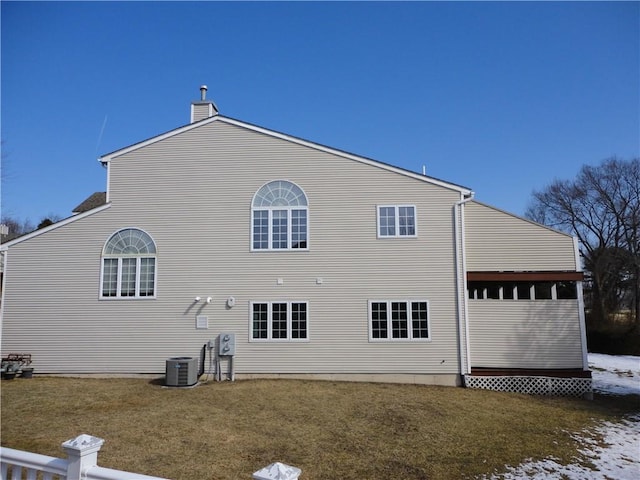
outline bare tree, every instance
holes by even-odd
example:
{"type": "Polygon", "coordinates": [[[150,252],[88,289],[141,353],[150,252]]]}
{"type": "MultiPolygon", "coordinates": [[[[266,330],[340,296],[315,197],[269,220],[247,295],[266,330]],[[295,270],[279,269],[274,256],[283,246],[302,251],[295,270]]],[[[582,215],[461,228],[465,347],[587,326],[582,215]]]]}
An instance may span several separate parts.
{"type": "Polygon", "coordinates": [[[35,230],[35,228],[29,220],[21,221],[15,218],[8,216],[3,216],[0,223],[6,226],[8,231],[7,233],[1,235],[1,243],[4,243],[31,232],[35,230]]]}
{"type": "Polygon", "coordinates": [[[583,166],[574,180],[555,180],[542,191],[534,191],[532,200],[526,212],[527,217],[539,222],[570,233],[578,237],[585,270],[589,273],[586,285],[590,288],[591,318],[597,322],[608,321],[610,315],[628,307],[636,320],[636,327],[640,326],[638,315],[640,305],[640,159],[625,160],[610,158],[595,166],[583,166]]]}
{"type": "Polygon", "coordinates": [[[0,243],[4,243],[21,236],[46,227],[52,225],[61,220],[60,215],[50,214],[46,217],[43,217],[36,227],[28,220],[22,221],[10,216],[3,216],[2,219],[1,224],[7,227],[7,233],[1,233],[0,243]]]}
{"type": "Polygon", "coordinates": [[[53,214],[49,214],[47,217],[43,217],[36,229],[41,229],[46,227],[52,225],[61,220],[61,216],[53,214]]]}

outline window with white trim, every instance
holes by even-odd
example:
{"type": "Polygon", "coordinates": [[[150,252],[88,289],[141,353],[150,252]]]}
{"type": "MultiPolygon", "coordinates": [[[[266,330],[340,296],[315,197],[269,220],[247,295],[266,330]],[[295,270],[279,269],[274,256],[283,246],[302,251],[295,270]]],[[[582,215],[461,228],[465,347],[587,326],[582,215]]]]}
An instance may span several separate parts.
{"type": "Polygon", "coordinates": [[[308,246],[308,202],[305,194],[300,187],[291,182],[283,180],[278,180],[267,183],[256,192],[252,202],[252,233],[251,250],[306,250],[308,246]]]}
{"type": "Polygon", "coordinates": [[[369,316],[370,340],[374,341],[391,340],[429,340],[429,303],[425,300],[386,300],[382,301],[369,301],[369,316]]]}
{"type": "Polygon", "coordinates": [[[305,301],[300,302],[296,301],[275,301],[271,302],[252,302],[250,310],[251,320],[251,340],[280,341],[304,341],[308,340],[308,303],[305,301]]]}
{"type": "Polygon", "coordinates": [[[156,284],[156,247],[154,242],[146,232],[135,228],[127,228],[114,233],[107,241],[103,249],[102,258],[101,287],[101,298],[151,298],[155,296],[156,284]]]}
{"type": "Polygon", "coordinates": [[[413,237],[417,236],[416,223],[416,210],[415,206],[409,205],[385,205],[377,207],[378,215],[377,214],[378,224],[378,238],[413,237]]]}

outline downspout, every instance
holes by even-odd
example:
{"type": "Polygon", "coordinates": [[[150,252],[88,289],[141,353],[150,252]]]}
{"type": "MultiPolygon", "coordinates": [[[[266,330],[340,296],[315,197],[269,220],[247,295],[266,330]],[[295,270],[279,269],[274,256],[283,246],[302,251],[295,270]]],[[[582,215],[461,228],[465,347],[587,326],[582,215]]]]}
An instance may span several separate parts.
{"type": "Polygon", "coordinates": [[[456,253],[457,286],[458,302],[459,343],[460,365],[460,372],[462,376],[470,373],[470,357],[469,334],[468,301],[466,293],[467,288],[466,269],[466,241],[464,211],[464,204],[474,199],[474,192],[470,192],[467,196],[456,202],[454,210],[456,253]],[[464,344],[463,341],[463,331],[464,333],[464,344]]]}
{"type": "MultiPolygon", "coordinates": [[[[579,323],[581,342],[582,353],[583,371],[589,371],[588,358],[588,352],[586,332],[586,325],[585,310],[583,290],[583,282],[581,281],[576,282],[578,307],[579,311],[579,323]]],[[[583,271],[581,264],[579,249],[579,245],[577,237],[573,237],[574,250],[576,271],[583,271]]]]}

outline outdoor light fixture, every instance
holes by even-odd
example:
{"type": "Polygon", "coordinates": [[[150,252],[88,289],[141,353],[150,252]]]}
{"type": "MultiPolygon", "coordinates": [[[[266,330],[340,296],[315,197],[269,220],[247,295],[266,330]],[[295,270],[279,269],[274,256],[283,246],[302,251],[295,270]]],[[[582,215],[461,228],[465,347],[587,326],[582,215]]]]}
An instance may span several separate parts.
{"type": "Polygon", "coordinates": [[[196,303],[200,301],[201,299],[201,297],[197,296],[196,296],[194,300],[195,303],[196,301],[196,303]]]}
{"type": "Polygon", "coordinates": [[[206,302],[208,304],[210,304],[212,300],[212,297],[207,297],[206,302]]]}

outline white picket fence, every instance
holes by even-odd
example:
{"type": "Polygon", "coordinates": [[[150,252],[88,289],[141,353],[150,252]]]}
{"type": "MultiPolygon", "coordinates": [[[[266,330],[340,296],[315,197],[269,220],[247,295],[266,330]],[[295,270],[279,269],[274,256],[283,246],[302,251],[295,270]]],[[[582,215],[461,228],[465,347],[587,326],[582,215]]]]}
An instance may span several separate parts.
{"type": "MultiPolygon", "coordinates": [[[[1,480],[168,480],[163,478],[99,467],[97,463],[97,456],[99,451],[104,443],[103,439],[84,434],[61,444],[67,455],[67,460],[63,459],[4,447],[0,447],[1,480]]],[[[302,471],[298,468],[276,462],[252,474],[254,480],[297,480],[302,471]]]]}

